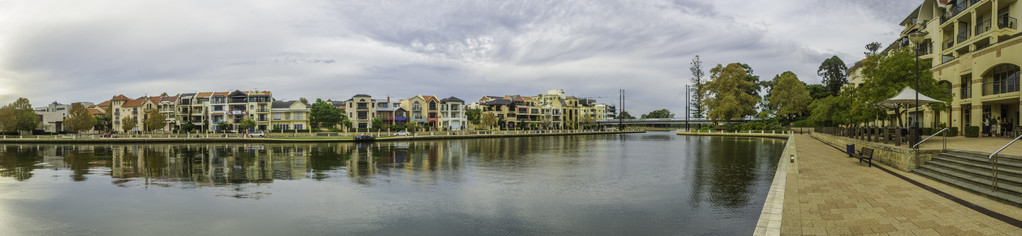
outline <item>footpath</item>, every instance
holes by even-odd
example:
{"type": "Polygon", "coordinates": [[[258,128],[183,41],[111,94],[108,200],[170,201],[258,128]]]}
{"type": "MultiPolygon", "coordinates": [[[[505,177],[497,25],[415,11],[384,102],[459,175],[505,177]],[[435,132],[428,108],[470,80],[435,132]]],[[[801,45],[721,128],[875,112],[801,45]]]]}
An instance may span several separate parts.
{"type": "Polygon", "coordinates": [[[1000,203],[912,173],[900,171],[874,162],[874,167],[869,167],[839,150],[807,135],[794,134],[793,141],[797,148],[794,168],[779,174],[787,174],[784,190],[783,209],[780,234],[785,235],[861,234],[896,235],[1022,235],[1022,225],[1013,225],[1007,222],[1018,222],[1022,217],[1022,208],[1000,203]]]}

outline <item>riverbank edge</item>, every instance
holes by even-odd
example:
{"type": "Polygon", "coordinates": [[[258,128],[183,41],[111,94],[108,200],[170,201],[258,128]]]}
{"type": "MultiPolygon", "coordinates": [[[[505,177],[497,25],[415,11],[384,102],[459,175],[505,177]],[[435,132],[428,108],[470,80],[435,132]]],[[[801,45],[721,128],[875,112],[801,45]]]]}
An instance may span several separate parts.
{"type": "MultiPolygon", "coordinates": [[[[357,142],[353,139],[290,139],[268,138],[240,138],[230,137],[224,138],[220,137],[208,138],[196,137],[198,138],[114,138],[92,139],[0,139],[0,144],[94,144],[117,143],[191,143],[202,142],[225,143],[348,143],[357,142]]],[[[393,137],[377,138],[375,142],[402,141],[436,140],[455,139],[472,139],[495,138],[518,137],[551,136],[590,135],[616,134],[643,133],[647,131],[638,131],[631,130],[627,131],[606,131],[584,132],[558,133],[522,133],[455,135],[434,135],[393,137]]]]}
{"type": "Polygon", "coordinates": [[[728,136],[749,137],[753,137],[776,138],[781,138],[788,139],[792,134],[782,134],[760,133],[723,133],[719,132],[715,133],[701,133],[693,132],[679,131],[675,134],[679,135],[692,136],[728,136]]]}
{"type": "Polygon", "coordinates": [[[797,154],[793,135],[788,134],[785,147],[778,161],[778,165],[775,171],[773,180],[755,229],[752,235],[780,235],[781,231],[785,191],[787,183],[787,176],[798,170],[797,163],[797,154]]]}

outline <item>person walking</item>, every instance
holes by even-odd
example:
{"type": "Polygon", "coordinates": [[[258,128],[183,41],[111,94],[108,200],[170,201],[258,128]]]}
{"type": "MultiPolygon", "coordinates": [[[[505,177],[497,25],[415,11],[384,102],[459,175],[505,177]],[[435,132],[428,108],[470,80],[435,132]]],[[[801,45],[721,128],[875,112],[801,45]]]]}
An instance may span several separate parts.
{"type": "Polygon", "coordinates": [[[989,136],[996,137],[1000,134],[998,133],[1000,133],[998,129],[998,122],[996,118],[994,117],[992,117],[989,123],[990,123],[991,127],[990,129],[991,135],[989,136]]]}
{"type": "Polygon", "coordinates": [[[981,136],[989,136],[990,131],[989,128],[989,119],[988,117],[984,117],[983,119],[982,128],[982,132],[981,136]]]}

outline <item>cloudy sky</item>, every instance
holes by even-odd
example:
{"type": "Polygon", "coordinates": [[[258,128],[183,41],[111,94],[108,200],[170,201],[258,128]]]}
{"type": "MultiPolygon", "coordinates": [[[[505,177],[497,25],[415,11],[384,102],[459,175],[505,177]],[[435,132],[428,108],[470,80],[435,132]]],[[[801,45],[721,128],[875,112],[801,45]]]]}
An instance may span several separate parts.
{"type": "Polygon", "coordinates": [[[271,90],[279,101],[302,97],[344,100],[359,92],[379,97],[405,98],[419,94],[459,97],[470,102],[484,95],[522,94],[533,95],[552,89],[565,89],[570,94],[616,105],[619,88],[627,90],[627,110],[634,115],[665,107],[680,114],[684,109],[684,86],[692,76],[688,68],[693,56],[700,55],[707,70],[714,65],[736,62],[748,63],[764,80],[789,69],[805,82],[820,83],[815,71],[822,60],[835,54],[848,63],[861,59],[865,44],[878,40],[886,45],[898,36],[900,22],[921,0],[796,0],[774,1],[725,0],[706,1],[686,0],[598,1],[553,0],[489,1],[447,0],[396,1],[384,0],[323,1],[315,0],[291,1],[244,0],[230,1],[155,0],[151,1],[0,0],[0,103],[8,103],[19,97],[27,97],[37,106],[50,102],[103,101],[119,93],[130,97],[200,91],[271,90]]]}

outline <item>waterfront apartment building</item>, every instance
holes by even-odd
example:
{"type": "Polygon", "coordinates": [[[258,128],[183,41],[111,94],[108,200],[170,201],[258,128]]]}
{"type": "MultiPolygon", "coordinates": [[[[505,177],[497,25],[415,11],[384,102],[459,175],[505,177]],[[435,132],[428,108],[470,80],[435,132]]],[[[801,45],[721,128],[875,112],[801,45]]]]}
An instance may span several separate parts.
{"type": "Polygon", "coordinates": [[[381,119],[384,125],[388,126],[392,126],[405,125],[407,121],[408,113],[405,109],[401,107],[400,102],[392,102],[389,96],[383,101],[378,101],[376,105],[376,113],[377,117],[381,119]]]}
{"type": "Polygon", "coordinates": [[[467,128],[468,121],[465,112],[465,101],[452,96],[441,100],[440,111],[440,121],[442,129],[451,130],[463,130],[467,128]]]}
{"type": "Polygon", "coordinates": [[[232,92],[213,92],[181,93],[175,101],[178,123],[190,123],[201,130],[214,131],[220,131],[245,132],[239,129],[238,125],[247,118],[255,121],[256,127],[252,130],[267,130],[271,125],[270,117],[271,113],[270,108],[273,100],[271,91],[244,91],[236,90],[232,92]]]}
{"type": "Polygon", "coordinates": [[[363,94],[357,94],[345,102],[345,111],[348,118],[352,124],[352,128],[364,129],[373,128],[372,121],[376,116],[376,100],[369,95],[363,94]]]}
{"type": "Polygon", "coordinates": [[[951,1],[947,6],[943,6],[937,1],[922,1],[917,9],[905,18],[901,25],[905,27],[897,41],[900,46],[912,46],[908,36],[914,32],[926,32],[925,39],[916,49],[920,56],[920,63],[928,65],[939,85],[951,88],[953,99],[950,112],[937,112],[927,109],[921,114],[913,114],[923,116],[923,126],[928,127],[935,123],[943,123],[954,127],[981,126],[985,118],[992,118],[1010,123],[1006,126],[1010,130],[1018,130],[1022,98],[1020,94],[1020,65],[1022,65],[1022,37],[1017,37],[1019,34],[1017,17],[1022,13],[1022,5],[1013,0],[965,0],[951,1]]]}
{"type": "Polygon", "coordinates": [[[309,129],[309,118],[311,115],[311,109],[306,105],[298,101],[274,101],[272,104],[271,111],[272,115],[271,126],[273,131],[292,131],[309,129]]]}
{"type": "Polygon", "coordinates": [[[403,99],[400,101],[401,107],[409,112],[409,122],[414,122],[424,124],[424,127],[435,130],[440,128],[439,122],[440,116],[440,100],[433,96],[418,95],[411,98],[403,99]]]}

